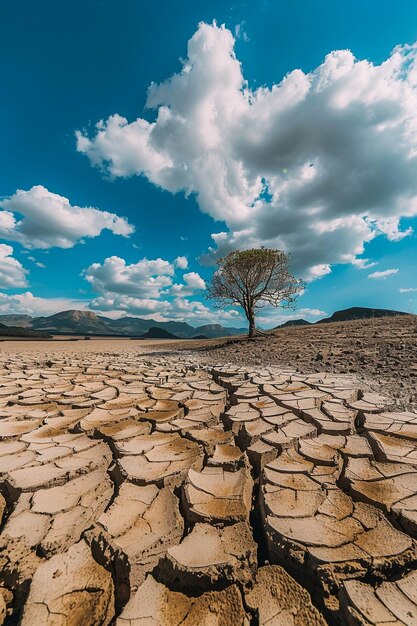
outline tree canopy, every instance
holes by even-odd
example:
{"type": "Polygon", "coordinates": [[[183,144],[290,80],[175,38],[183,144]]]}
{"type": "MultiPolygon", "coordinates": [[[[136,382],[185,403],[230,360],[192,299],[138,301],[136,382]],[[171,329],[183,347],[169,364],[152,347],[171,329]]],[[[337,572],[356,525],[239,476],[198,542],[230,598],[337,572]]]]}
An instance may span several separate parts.
{"type": "Polygon", "coordinates": [[[282,251],[273,249],[260,248],[241,251],[237,250],[230,253],[224,258],[218,260],[217,269],[208,285],[206,296],[215,301],[215,306],[222,309],[236,304],[243,308],[249,323],[249,337],[256,333],[255,316],[257,310],[268,304],[277,307],[290,309],[294,308],[297,297],[304,286],[303,281],[294,277],[289,270],[289,256],[282,251]]]}

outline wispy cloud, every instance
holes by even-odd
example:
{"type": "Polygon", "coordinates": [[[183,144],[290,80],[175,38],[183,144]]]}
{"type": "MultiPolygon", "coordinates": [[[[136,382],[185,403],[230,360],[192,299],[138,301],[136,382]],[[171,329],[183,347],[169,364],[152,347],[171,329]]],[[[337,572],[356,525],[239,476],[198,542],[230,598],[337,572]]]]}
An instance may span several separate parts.
{"type": "Polygon", "coordinates": [[[353,265],[358,269],[362,270],[363,269],[368,269],[378,264],[379,263],[369,260],[371,259],[365,258],[357,258],[353,259],[352,264],[353,265]]]}
{"type": "Polygon", "coordinates": [[[400,288],[399,291],[401,293],[408,293],[417,292],[417,288],[400,288]]]}
{"type": "Polygon", "coordinates": [[[242,22],[236,25],[234,31],[236,40],[237,39],[241,39],[246,43],[250,40],[245,29],[245,21],[242,21],[242,22]]]}
{"type": "Polygon", "coordinates": [[[399,271],[399,269],[386,269],[388,270],[380,271],[376,271],[368,275],[368,278],[371,279],[383,280],[389,277],[389,276],[397,274],[399,271]]]}

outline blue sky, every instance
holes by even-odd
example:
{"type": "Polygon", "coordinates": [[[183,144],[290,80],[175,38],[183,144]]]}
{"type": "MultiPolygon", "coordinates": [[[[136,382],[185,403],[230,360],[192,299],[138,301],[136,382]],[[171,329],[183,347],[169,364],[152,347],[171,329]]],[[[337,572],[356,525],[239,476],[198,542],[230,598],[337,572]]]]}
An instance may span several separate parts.
{"type": "MultiPolygon", "coordinates": [[[[417,180],[414,151],[417,145],[417,66],[413,44],[417,39],[417,3],[403,0],[394,7],[387,1],[337,3],[333,1],[186,2],[131,0],[76,0],[60,2],[2,2],[0,133],[0,313],[25,312],[39,316],[68,308],[88,308],[113,316],[129,314],[160,319],[184,319],[192,324],[219,321],[226,325],[243,325],[239,311],[217,312],[204,299],[204,281],[211,277],[214,259],[233,248],[260,245],[284,248],[292,254],[294,271],[309,281],[296,315],[312,320],[347,306],[376,306],[416,312],[417,292],[416,262],[417,180]]],[[[284,320],[285,312],[266,309],[261,314],[261,326],[272,326],[284,320]]]]}

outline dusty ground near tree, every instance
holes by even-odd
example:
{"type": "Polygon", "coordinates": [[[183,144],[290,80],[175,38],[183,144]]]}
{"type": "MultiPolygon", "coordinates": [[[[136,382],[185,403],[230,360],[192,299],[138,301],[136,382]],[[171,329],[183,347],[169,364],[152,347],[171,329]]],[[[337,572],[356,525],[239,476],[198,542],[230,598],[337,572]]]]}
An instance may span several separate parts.
{"type": "Polygon", "coordinates": [[[252,364],[258,366],[277,365],[305,373],[325,371],[331,373],[353,374],[373,387],[397,399],[400,407],[409,408],[417,405],[417,315],[405,315],[403,316],[358,320],[300,327],[289,327],[276,330],[265,336],[261,336],[252,341],[242,338],[192,342],[187,342],[186,346],[175,343],[167,344],[170,350],[192,350],[202,354],[206,360],[213,363],[220,362],[234,362],[240,364],[252,364]]]}

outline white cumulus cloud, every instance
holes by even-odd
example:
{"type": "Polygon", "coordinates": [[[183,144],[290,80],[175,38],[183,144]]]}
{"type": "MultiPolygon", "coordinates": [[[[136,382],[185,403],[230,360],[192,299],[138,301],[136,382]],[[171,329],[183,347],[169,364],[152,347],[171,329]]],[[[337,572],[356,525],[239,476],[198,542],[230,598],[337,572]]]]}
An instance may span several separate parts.
{"type": "Polygon", "coordinates": [[[85,238],[99,236],[103,229],[107,229],[118,235],[128,236],[135,231],[126,219],[115,214],[90,207],[81,207],[71,204],[67,198],[51,192],[40,184],[28,190],[18,190],[11,196],[0,201],[0,237],[12,241],[16,241],[28,248],[41,248],[45,249],[53,247],[70,248],[85,238]]]}
{"type": "Polygon", "coordinates": [[[147,298],[138,298],[127,295],[121,295],[108,292],[104,295],[93,299],[89,304],[89,307],[94,310],[103,312],[105,315],[109,312],[115,311],[132,316],[150,317],[157,319],[154,315],[158,315],[160,319],[170,310],[170,303],[166,300],[147,298]]]}
{"type": "Polygon", "coordinates": [[[89,304],[91,309],[105,313],[118,311],[128,315],[150,317],[159,321],[178,320],[201,324],[213,322],[229,322],[242,317],[236,310],[224,311],[214,311],[200,301],[189,299],[196,293],[206,288],[205,281],[197,272],[182,273],[185,263],[180,261],[186,257],[179,257],[173,263],[160,258],[154,260],[142,259],[136,263],[129,264],[122,258],[114,256],[105,259],[103,263],[94,263],[83,271],[83,275],[97,295],[89,304]],[[177,276],[179,271],[183,276],[177,276]]]}
{"type": "Polygon", "coordinates": [[[87,309],[87,301],[67,298],[44,298],[35,296],[29,291],[22,293],[13,295],[0,293],[0,314],[26,314],[34,317],[51,315],[61,311],[73,309],[87,309]]]}
{"type": "Polygon", "coordinates": [[[183,256],[180,256],[175,259],[174,264],[177,268],[182,269],[187,269],[188,267],[188,261],[187,257],[183,256]]]}
{"type": "Polygon", "coordinates": [[[202,290],[206,288],[205,282],[199,274],[195,272],[189,272],[191,273],[184,274],[183,278],[188,288],[195,290],[202,290]]]}
{"type": "Polygon", "coordinates": [[[172,285],[172,279],[175,269],[173,264],[160,258],[153,260],[143,259],[136,263],[127,264],[125,260],[116,256],[106,258],[103,264],[94,263],[83,271],[83,275],[90,284],[94,290],[102,294],[107,293],[127,295],[137,298],[154,299],[160,297],[162,290],[172,285]]]}
{"type": "Polygon", "coordinates": [[[13,248],[6,244],[0,244],[0,288],[4,289],[13,288],[21,288],[27,286],[27,282],[26,275],[28,272],[17,259],[13,258],[13,248]]]}
{"type": "Polygon", "coordinates": [[[170,294],[174,295],[183,296],[189,296],[200,290],[204,290],[206,288],[206,284],[204,280],[198,273],[194,272],[188,273],[183,275],[184,283],[179,283],[173,284],[170,290],[170,294]]]}
{"type": "Polygon", "coordinates": [[[234,51],[234,37],[227,28],[202,23],[188,43],[188,57],[179,73],[149,88],[147,106],[157,111],[153,122],[142,118],[131,121],[117,114],[99,122],[93,135],[77,131],[77,148],[110,177],[144,175],[153,183],[173,193],[195,194],[201,210],[226,223],[229,231],[213,234],[214,245],[204,259],[208,262],[232,249],[263,245],[291,251],[293,270],[312,280],[327,274],[335,263],[357,263],[366,243],[380,234],[395,242],[411,233],[411,229],[401,230],[401,217],[417,216],[417,45],[397,47],[388,59],[379,65],[356,59],[348,49],[329,52],[321,65],[310,73],[295,69],[269,88],[249,89],[234,51]]]}
{"type": "Polygon", "coordinates": [[[371,279],[383,280],[389,277],[389,276],[397,274],[400,271],[397,269],[389,269],[381,271],[376,271],[368,275],[368,278],[371,279]]]}

